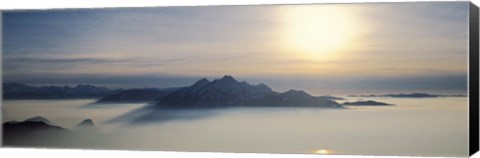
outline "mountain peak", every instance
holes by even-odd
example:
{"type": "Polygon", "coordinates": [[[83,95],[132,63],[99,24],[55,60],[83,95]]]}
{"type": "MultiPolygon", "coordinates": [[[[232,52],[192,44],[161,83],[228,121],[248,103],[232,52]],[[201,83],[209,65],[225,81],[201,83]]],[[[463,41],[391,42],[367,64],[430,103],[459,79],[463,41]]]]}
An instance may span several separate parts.
{"type": "Polygon", "coordinates": [[[40,116],[36,116],[36,117],[29,118],[24,121],[27,122],[37,122],[52,123],[47,119],[45,118],[40,116]]]}
{"type": "Polygon", "coordinates": [[[196,87],[194,88],[198,90],[210,84],[211,82],[206,79],[207,78],[203,78],[199,80],[192,85],[192,87],[196,87]]]}
{"type": "Polygon", "coordinates": [[[237,82],[237,80],[231,76],[230,75],[226,75],[224,76],[219,80],[226,81],[233,81],[237,82]]]}
{"type": "Polygon", "coordinates": [[[196,82],[194,85],[177,90],[173,92],[167,96],[161,99],[158,105],[168,106],[177,105],[186,107],[211,106],[238,105],[250,100],[255,99],[261,98],[273,92],[268,86],[253,86],[244,81],[240,82],[235,79],[230,75],[226,75],[221,78],[213,80],[212,82],[207,81],[206,79],[202,79],[196,82]]]}
{"type": "Polygon", "coordinates": [[[223,76],[223,77],[219,79],[215,79],[212,83],[212,84],[216,84],[218,86],[232,86],[236,85],[241,84],[241,83],[231,76],[230,75],[227,75],[223,76]]]}
{"type": "Polygon", "coordinates": [[[84,120],[78,124],[77,123],[76,128],[90,127],[94,127],[95,126],[92,120],[90,119],[86,119],[84,120]]]}
{"type": "Polygon", "coordinates": [[[210,83],[210,81],[209,81],[205,78],[203,78],[194,83],[195,84],[203,84],[201,85],[208,83],[210,83]]]}
{"type": "Polygon", "coordinates": [[[295,90],[292,89],[288,90],[289,91],[283,93],[284,95],[291,96],[299,96],[306,97],[310,97],[312,96],[307,93],[301,90],[295,90]]]}

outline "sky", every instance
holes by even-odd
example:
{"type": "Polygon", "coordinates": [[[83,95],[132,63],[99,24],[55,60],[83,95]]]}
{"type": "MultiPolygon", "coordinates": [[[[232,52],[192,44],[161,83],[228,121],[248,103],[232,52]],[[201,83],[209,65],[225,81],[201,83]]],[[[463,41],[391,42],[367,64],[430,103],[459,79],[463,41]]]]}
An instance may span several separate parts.
{"type": "Polygon", "coordinates": [[[212,6],[93,9],[5,11],[2,15],[3,42],[2,46],[3,82],[18,82],[36,85],[65,85],[90,84],[114,88],[187,86],[204,77],[211,79],[219,78],[225,75],[232,75],[238,80],[244,80],[252,84],[265,83],[275,90],[301,89],[314,94],[321,94],[413,91],[429,92],[466,93],[468,69],[468,2],[418,2],[410,3],[331,4],[313,5],[212,6]]]}

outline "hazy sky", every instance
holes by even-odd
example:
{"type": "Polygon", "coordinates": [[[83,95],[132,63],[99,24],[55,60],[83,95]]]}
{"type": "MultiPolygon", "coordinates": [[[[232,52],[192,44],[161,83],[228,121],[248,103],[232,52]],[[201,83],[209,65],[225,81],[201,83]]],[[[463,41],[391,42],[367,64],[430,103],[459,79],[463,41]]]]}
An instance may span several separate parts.
{"type": "Polygon", "coordinates": [[[22,11],[8,11],[3,13],[3,80],[9,82],[13,81],[34,84],[55,84],[59,85],[84,83],[113,87],[164,87],[189,85],[203,77],[211,79],[220,77],[227,74],[254,84],[265,83],[275,90],[282,91],[289,89],[303,89],[309,92],[323,94],[383,90],[393,91],[397,90],[424,91],[439,90],[466,91],[467,80],[468,12],[468,2],[421,2],[413,3],[334,4],[322,5],[284,5],[238,6],[170,7],[144,8],[22,11]]]}

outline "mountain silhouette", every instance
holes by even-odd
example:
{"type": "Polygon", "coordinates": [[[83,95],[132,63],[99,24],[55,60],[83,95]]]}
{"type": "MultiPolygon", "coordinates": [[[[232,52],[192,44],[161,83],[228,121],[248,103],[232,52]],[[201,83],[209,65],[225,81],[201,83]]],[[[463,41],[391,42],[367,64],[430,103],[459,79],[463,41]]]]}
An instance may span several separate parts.
{"type": "Polygon", "coordinates": [[[32,137],[39,136],[43,136],[69,133],[69,130],[62,127],[57,126],[53,125],[46,119],[42,117],[33,117],[35,118],[26,119],[25,121],[17,122],[16,121],[6,122],[2,124],[3,132],[4,144],[14,144],[20,139],[28,139],[32,137]]]}
{"type": "Polygon", "coordinates": [[[43,122],[47,124],[51,124],[50,125],[52,124],[51,121],[45,118],[40,116],[36,116],[36,117],[29,118],[23,121],[26,122],[43,122]]]}
{"type": "Polygon", "coordinates": [[[343,105],[352,106],[387,106],[392,105],[394,104],[390,104],[376,101],[370,100],[368,100],[366,101],[349,102],[344,102],[343,105]]]}
{"type": "Polygon", "coordinates": [[[185,108],[206,107],[210,107],[227,106],[238,105],[250,100],[254,99],[261,98],[273,92],[269,87],[263,84],[255,85],[251,85],[245,82],[239,82],[231,76],[225,75],[223,78],[210,81],[204,78],[196,82],[192,85],[188,87],[181,88],[162,98],[156,106],[169,107],[185,108]]]}
{"type": "Polygon", "coordinates": [[[90,128],[95,127],[95,126],[94,122],[90,119],[86,119],[76,125],[75,127],[76,129],[81,128],[90,128]]]}
{"type": "Polygon", "coordinates": [[[465,97],[465,95],[444,95],[434,94],[424,93],[420,93],[416,92],[418,93],[412,93],[402,94],[404,93],[396,94],[390,94],[376,95],[372,94],[368,95],[350,95],[350,97],[384,97],[401,98],[429,98],[446,97],[465,97]]]}
{"type": "Polygon", "coordinates": [[[224,77],[210,81],[204,78],[187,87],[179,88],[168,95],[160,99],[156,105],[156,107],[163,108],[207,108],[218,107],[241,106],[297,106],[320,107],[341,107],[341,105],[332,100],[321,97],[314,97],[303,91],[292,90],[282,93],[274,92],[271,88],[264,84],[252,85],[244,81],[241,82],[229,75],[225,75],[224,77]]]}
{"type": "Polygon", "coordinates": [[[135,103],[148,102],[155,101],[171,93],[178,88],[166,88],[162,89],[156,88],[145,88],[143,89],[133,89],[123,90],[113,94],[104,97],[98,100],[96,103],[135,103]]]}
{"type": "Polygon", "coordinates": [[[264,97],[265,98],[255,99],[250,101],[245,105],[250,106],[263,106],[284,107],[338,107],[338,108],[342,107],[341,105],[334,101],[330,99],[327,99],[323,97],[314,97],[303,91],[295,90],[289,90],[289,91],[282,93],[272,93],[264,97]]]}
{"type": "Polygon", "coordinates": [[[83,98],[96,98],[108,95],[113,91],[108,89],[104,87],[98,87],[90,85],[78,85],[74,87],[66,86],[40,86],[42,87],[32,86],[28,85],[19,83],[15,83],[3,83],[3,98],[6,99],[60,99],[83,98]]]}

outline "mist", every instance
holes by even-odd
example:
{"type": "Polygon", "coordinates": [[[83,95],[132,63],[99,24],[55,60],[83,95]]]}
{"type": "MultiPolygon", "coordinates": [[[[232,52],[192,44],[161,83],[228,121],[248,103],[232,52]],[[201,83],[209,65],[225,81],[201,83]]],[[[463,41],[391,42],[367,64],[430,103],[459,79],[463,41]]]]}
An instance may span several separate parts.
{"type": "MultiPolygon", "coordinates": [[[[422,156],[465,156],[468,148],[467,102],[467,98],[429,98],[419,99],[375,98],[379,101],[395,104],[395,106],[377,107],[349,107],[345,109],[301,108],[230,108],[206,110],[177,110],[171,111],[153,110],[146,104],[106,104],[93,107],[85,107],[93,100],[33,101],[4,101],[5,114],[4,121],[19,120],[39,115],[46,117],[56,124],[72,129],[74,133],[70,134],[30,139],[26,142],[18,141],[16,145],[23,146],[27,145],[40,147],[106,149],[183,151],[247,152],[274,153],[312,153],[313,150],[326,149],[336,154],[395,155],[422,156]],[[85,118],[91,118],[98,126],[92,131],[74,131],[73,126],[85,118]]],[[[363,98],[348,98],[348,100],[359,100],[363,98]]]]}

